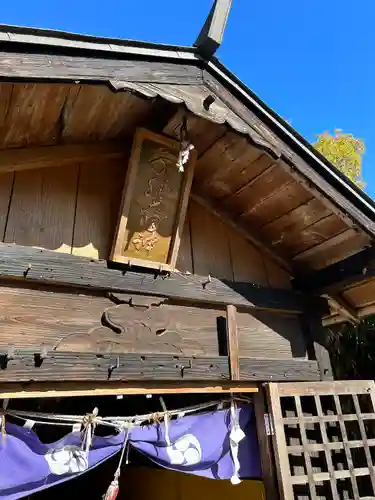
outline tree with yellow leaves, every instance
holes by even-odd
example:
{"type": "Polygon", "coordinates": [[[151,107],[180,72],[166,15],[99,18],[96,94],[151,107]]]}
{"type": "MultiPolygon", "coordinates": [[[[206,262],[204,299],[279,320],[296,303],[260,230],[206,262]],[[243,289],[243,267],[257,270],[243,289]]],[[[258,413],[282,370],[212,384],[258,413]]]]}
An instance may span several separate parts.
{"type": "MultiPolygon", "coordinates": [[[[375,373],[374,354],[375,350],[373,341],[375,324],[374,318],[368,318],[356,326],[345,324],[330,333],[330,352],[332,364],[336,378],[343,379],[352,379],[358,378],[362,379],[373,378],[375,373]]],[[[318,140],[313,146],[354,183],[362,189],[365,185],[362,178],[362,163],[365,146],[363,141],[355,138],[352,134],[347,134],[335,129],[334,136],[327,132],[318,136],[318,140]]]]}
{"type": "Polygon", "coordinates": [[[327,132],[319,135],[314,147],[355,184],[360,188],[364,188],[365,184],[362,179],[362,165],[363,155],[365,151],[365,143],[360,139],[355,138],[352,134],[343,133],[341,130],[335,130],[333,135],[327,132]]]}

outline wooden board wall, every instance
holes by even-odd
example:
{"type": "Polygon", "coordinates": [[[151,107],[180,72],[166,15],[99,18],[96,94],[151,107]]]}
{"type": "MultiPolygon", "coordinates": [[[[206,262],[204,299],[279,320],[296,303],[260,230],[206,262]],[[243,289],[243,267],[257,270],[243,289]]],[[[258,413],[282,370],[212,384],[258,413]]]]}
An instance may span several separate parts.
{"type": "Polygon", "coordinates": [[[209,275],[233,281],[250,282],[272,287],[290,288],[290,276],[281,268],[256,248],[245,240],[233,229],[219,218],[209,212],[195,201],[190,200],[187,218],[185,225],[177,266],[180,271],[193,273],[201,275],[209,275]]]}
{"type": "Polygon", "coordinates": [[[4,242],[44,248],[98,259],[107,259],[110,249],[119,206],[122,187],[126,168],[120,161],[94,163],[23,171],[0,176],[0,233],[4,242]]]}
{"type": "MultiPolygon", "coordinates": [[[[116,223],[126,168],[125,161],[114,161],[105,163],[101,162],[16,172],[12,174],[1,174],[0,179],[0,236],[4,242],[49,249],[97,259],[104,259],[108,258],[116,223]]],[[[182,271],[237,281],[245,281],[273,287],[285,288],[290,286],[288,274],[240,236],[229,226],[191,199],[189,207],[176,268],[182,271]]]]}
{"type": "MultiPolygon", "coordinates": [[[[68,290],[45,288],[32,289],[18,286],[0,286],[0,349],[5,350],[9,347],[39,349],[43,346],[51,350],[81,352],[116,353],[159,353],[192,356],[216,356],[223,353],[226,335],[225,310],[218,307],[200,307],[187,304],[168,302],[154,298],[150,307],[131,306],[127,302],[131,296],[121,296],[122,303],[118,303],[119,298],[113,301],[104,296],[87,295],[68,290]]],[[[238,313],[238,330],[241,356],[245,357],[289,360],[293,358],[306,359],[306,348],[297,317],[293,315],[256,311],[238,313]]]]}

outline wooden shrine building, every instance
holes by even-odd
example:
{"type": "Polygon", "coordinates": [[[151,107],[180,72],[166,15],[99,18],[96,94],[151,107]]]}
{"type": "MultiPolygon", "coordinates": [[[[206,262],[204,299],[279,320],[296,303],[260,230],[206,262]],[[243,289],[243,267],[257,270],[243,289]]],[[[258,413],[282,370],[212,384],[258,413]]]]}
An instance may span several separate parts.
{"type": "MultiPolygon", "coordinates": [[[[343,176],[214,57],[216,34],[208,33],[195,47],[167,46],[16,27],[0,27],[0,369],[1,397],[34,394],[63,395],[166,392],[197,391],[255,392],[265,381],[285,395],[285,385],[306,395],[318,380],[317,391],[332,391],[332,374],[324,326],[347,321],[355,323],[375,311],[375,203],[343,176]]],[[[312,481],[311,463],[304,482],[312,481]]],[[[355,466],[349,464],[349,477],[353,479],[355,466]]]]}

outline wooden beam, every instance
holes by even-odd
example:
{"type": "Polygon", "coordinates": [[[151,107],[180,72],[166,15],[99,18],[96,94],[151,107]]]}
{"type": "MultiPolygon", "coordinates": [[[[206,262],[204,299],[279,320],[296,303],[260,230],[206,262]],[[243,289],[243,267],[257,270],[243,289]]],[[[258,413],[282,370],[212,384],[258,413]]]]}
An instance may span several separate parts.
{"type": "Polygon", "coordinates": [[[193,191],[191,194],[191,198],[193,199],[211,213],[222,220],[231,227],[242,237],[247,241],[256,246],[260,251],[265,253],[269,257],[276,263],[288,272],[293,274],[293,267],[291,263],[276,252],[265,242],[258,236],[254,236],[255,231],[251,231],[251,228],[233,220],[233,215],[222,208],[217,206],[205,196],[204,196],[193,191]]]}
{"type": "Polygon", "coordinates": [[[375,314],[375,304],[371,304],[358,309],[358,315],[360,319],[364,319],[375,314]]]}
{"type": "MultiPolygon", "coordinates": [[[[339,313],[325,317],[322,322],[324,327],[329,327],[338,324],[344,323],[350,321],[346,315],[345,316],[343,312],[339,312],[339,313]]],[[[364,319],[375,314],[375,303],[373,304],[367,305],[356,310],[356,314],[359,322],[364,319]]]]}
{"type": "Polygon", "coordinates": [[[231,7],[232,0],[215,0],[203,27],[194,45],[198,48],[201,55],[206,58],[210,58],[218,49],[222,42],[224,32],[231,7]]]}
{"type": "Polygon", "coordinates": [[[271,437],[273,433],[273,423],[266,406],[266,400],[264,392],[265,391],[264,387],[260,386],[254,395],[253,400],[259,448],[264,486],[267,500],[279,500],[279,496],[277,492],[277,483],[271,437]]]}
{"type": "Polygon", "coordinates": [[[230,372],[230,376],[231,380],[236,381],[240,381],[240,374],[239,351],[239,343],[237,327],[237,318],[236,320],[237,311],[236,307],[232,305],[228,305],[226,309],[227,336],[227,344],[229,363],[230,372]]]}
{"type": "Polygon", "coordinates": [[[223,306],[230,304],[243,308],[287,312],[301,314],[308,308],[314,308],[325,314],[329,311],[327,301],[318,297],[308,296],[294,290],[274,289],[248,283],[234,282],[201,276],[177,273],[165,274],[130,271],[124,266],[119,269],[109,268],[106,261],[99,261],[43,249],[0,243],[0,278],[35,283],[72,287],[84,289],[142,294],[170,298],[174,300],[198,303],[215,304],[223,306]]]}
{"type": "Polygon", "coordinates": [[[331,304],[333,309],[335,309],[338,313],[343,315],[346,320],[355,325],[360,323],[360,319],[357,312],[355,308],[350,305],[344,298],[337,294],[333,295],[325,296],[330,304],[331,304]]]}
{"type": "MultiPolygon", "coordinates": [[[[228,356],[197,357],[177,356],[163,354],[103,353],[88,353],[57,351],[39,351],[28,349],[3,349],[0,353],[0,382],[49,382],[88,381],[92,382],[103,381],[120,381],[124,382],[135,381],[167,381],[194,382],[213,381],[218,382],[230,380],[228,356]]],[[[240,358],[240,365],[241,381],[246,382],[250,381],[289,380],[319,380],[319,373],[317,363],[313,361],[297,360],[240,358]]]]}
{"type": "Polygon", "coordinates": [[[322,319],[322,323],[323,327],[331,327],[335,325],[345,323],[347,322],[347,318],[339,314],[335,314],[330,316],[329,316],[322,319]]]}
{"type": "Polygon", "coordinates": [[[0,150],[0,173],[61,166],[74,163],[80,163],[105,159],[111,159],[120,158],[124,156],[126,152],[124,145],[114,142],[103,142],[105,143],[87,144],[71,144],[37,147],[0,150]]]}
{"type": "Polygon", "coordinates": [[[375,277],[375,245],[334,264],[325,268],[305,275],[297,277],[293,280],[293,284],[296,289],[307,291],[308,290],[317,293],[334,293],[346,287],[375,277]]]}
{"type": "Polygon", "coordinates": [[[325,252],[327,250],[342,243],[359,233],[354,229],[350,228],[345,230],[337,235],[314,246],[294,256],[293,259],[295,262],[296,260],[301,261],[307,259],[319,253],[325,252]]]}
{"type": "Polygon", "coordinates": [[[331,362],[327,346],[327,334],[323,327],[321,315],[314,310],[310,310],[308,313],[300,317],[300,321],[305,337],[308,350],[309,358],[315,359],[319,368],[320,380],[333,380],[333,375],[331,362]]]}
{"type": "Polygon", "coordinates": [[[146,82],[190,85],[201,84],[203,80],[201,68],[185,61],[174,62],[164,61],[146,60],[131,58],[126,54],[116,53],[102,55],[100,52],[93,52],[89,55],[84,51],[75,49],[73,54],[65,55],[59,47],[50,48],[46,53],[38,52],[38,46],[34,45],[23,50],[16,51],[14,43],[8,45],[3,41],[0,53],[0,73],[3,78],[21,78],[30,80],[39,79],[59,80],[77,82],[108,82],[112,80],[124,80],[130,82],[146,82]]]}
{"type": "Polygon", "coordinates": [[[132,395],[187,394],[195,393],[200,394],[215,393],[219,394],[242,393],[256,393],[258,390],[256,383],[241,383],[220,382],[209,384],[202,382],[188,382],[168,383],[162,382],[154,383],[150,382],[138,383],[114,382],[109,381],[101,382],[50,382],[9,383],[2,383],[0,389],[0,399],[56,398],[65,397],[102,396],[132,395]]]}
{"type": "Polygon", "coordinates": [[[314,360],[286,359],[258,359],[240,357],[240,373],[241,381],[281,381],[285,380],[292,381],[315,381],[320,380],[319,362],[314,360]]]}

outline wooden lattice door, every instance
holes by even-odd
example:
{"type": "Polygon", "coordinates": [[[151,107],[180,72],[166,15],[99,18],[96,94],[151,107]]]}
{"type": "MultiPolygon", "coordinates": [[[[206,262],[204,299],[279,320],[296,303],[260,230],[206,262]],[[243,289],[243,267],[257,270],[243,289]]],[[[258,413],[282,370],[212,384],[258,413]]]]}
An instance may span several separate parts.
{"type": "Polygon", "coordinates": [[[280,494],[282,500],[303,499],[319,500],[328,499],[363,500],[375,499],[375,385],[373,381],[332,381],[332,382],[268,384],[270,410],[273,423],[273,439],[280,494]]]}

